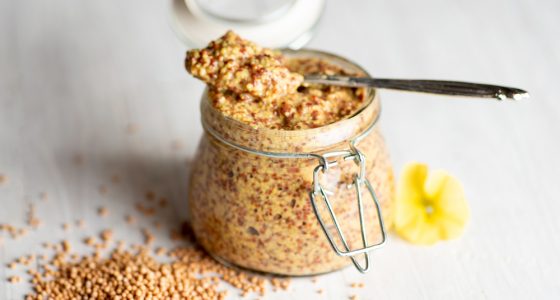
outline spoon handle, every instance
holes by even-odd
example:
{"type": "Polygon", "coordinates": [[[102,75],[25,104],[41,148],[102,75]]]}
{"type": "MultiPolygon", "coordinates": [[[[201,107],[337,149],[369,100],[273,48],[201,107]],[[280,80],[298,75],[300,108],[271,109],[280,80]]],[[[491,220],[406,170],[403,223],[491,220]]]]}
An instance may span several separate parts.
{"type": "Polygon", "coordinates": [[[428,93],[446,95],[476,97],[487,98],[494,98],[499,100],[510,99],[517,100],[529,97],[529,93],[523,90],[516,88],[485,84],[452,81],[430,80],[389,79],[375,78],[365,78],[341,76],[321,75],[305,75],[304,83],[312,83],[353,87],[368,87],[428,93]]]}

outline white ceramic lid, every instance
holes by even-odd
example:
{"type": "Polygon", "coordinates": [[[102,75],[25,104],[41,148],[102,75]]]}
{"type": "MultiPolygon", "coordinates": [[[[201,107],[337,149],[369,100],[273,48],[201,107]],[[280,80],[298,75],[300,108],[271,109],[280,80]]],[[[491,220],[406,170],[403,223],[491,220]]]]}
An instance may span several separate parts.
{"type": "Polygon", "coordinates": [[[171,21],[173,29],[181,40],[189,47],[202,47],[222,35],[228,30],[233,30],[243,37],[268,48],[302,48],[311,38],[314,30],[323,12],[325,0],[270,0],[261,3],[260,7],[250,7],[250,0],[242,1],[231,0],[210,1],[201,5],[200,0],[171,0],[171,21]]]}

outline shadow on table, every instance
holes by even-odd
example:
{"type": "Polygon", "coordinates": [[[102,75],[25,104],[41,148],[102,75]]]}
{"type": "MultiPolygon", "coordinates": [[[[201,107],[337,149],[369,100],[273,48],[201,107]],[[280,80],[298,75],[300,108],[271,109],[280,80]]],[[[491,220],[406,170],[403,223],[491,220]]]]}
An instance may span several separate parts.
{"type": "Polygon", "coordinates": [[[76,191],[76,196],[85,195],[92,197],[91,203],[106,207],[110,210],[124,211],[122,218],[129,214],[141,224],[149,224],[153,228],[167,232],[180,228],[181,224],[187,220],[187,203],[188,183],[192,159],[178,152],[151,154],[142,153],[94,152],[93,150],[82,153],[73,152],[63,154],[58,160],[62,175],[68,185],[80,186],[87,191],[76,191]]]}

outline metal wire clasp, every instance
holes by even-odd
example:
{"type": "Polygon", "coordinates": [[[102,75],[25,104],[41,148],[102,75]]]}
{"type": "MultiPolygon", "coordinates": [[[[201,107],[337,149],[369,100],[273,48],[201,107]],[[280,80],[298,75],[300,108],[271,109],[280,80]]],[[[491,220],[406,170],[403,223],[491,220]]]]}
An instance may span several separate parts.
{"type": "Polygon", "coordinates": [[[333,250],[340,256],[350,257],[355,267],[362,273],[366,273],[370,267],[370,251],[382,246],[386,241],[386,232],[382,218],[381,209],[373,187],[365,175],[366,171],[365,156],[352,143],[350,150],[331,152],[322,155],[320,159],[320,164],[314,169],[313,178],[313,189],[310,193],[311,203],[317,218],[333,250]],[[329,158],[342,156],[344,160],[353,160],[359,167],[359,173],[354,176],[353,185],[356,190],[363,248],[351,250],[349,246],[344,234],[343,233],[328,196],[333,194],[322,187],[319,181],[319,173],[326,173],[332,167],[338,164],[337,160],[329,161],[329,158]],[[370,194],[375,204],[382,238],[380,242],[372,245],[368,245],[367,232],[365,225],[362,192],[362,187],[365,185],[370,194]],[[342,250],[338,247],[331,233],[328,229],[321,215],[317,206],[317,199],[318,195],[322,198],[329,212],[333,224],[344,247],[342,250]],[[355,256],[360,254],[364,254],[364,266],[360,265],[355,256]]]}

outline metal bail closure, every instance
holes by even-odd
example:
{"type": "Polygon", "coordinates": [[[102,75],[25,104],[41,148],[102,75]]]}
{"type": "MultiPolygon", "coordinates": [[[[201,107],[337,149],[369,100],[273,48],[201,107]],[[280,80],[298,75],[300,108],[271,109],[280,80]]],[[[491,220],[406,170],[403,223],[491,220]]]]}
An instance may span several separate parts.
{"type": "Polygon", "coordinates": [[[365,156],[356,148],[352,146],[352,150],[329,153],[322,155],[320,164],[314,169],[313,178],[313,189],[310,193],[311,203],[317,218],[332,248],[338,256],[350,257],[355,267],[362,273],[366,273],[370,267],[370,251],[380,247],[386,242],[386,233],[382,217],[380,205],[373,187],[365,175],[365,156]],[[328,195],[332,193],[324,189],[319,182],[319,172],[325,173],[331,167],[336,165],[337,161],[328,161],[329,157],[341,155],[342,153],[344,160],[352,160],[358,165],[360,169],[359,173],[354,176],[353,184],[356,192],[357,198],[363,248],[351,250],[329,200],[328,195]],[[373,199],[375,205],[382,237],[380,242],[372,245],[368,245],[367,232],[365,225],[362,191],[364,185],[373,199]],[[337,246],[333,236],[327,227],[324,220],[320,214],[317,204],[317,196],[322,198],[328,210],[333,224],[344,247],[342,250],[337,246]],[[364,266],[360,265],[355,257],[360,254],[364,254],[364,266]]]}

